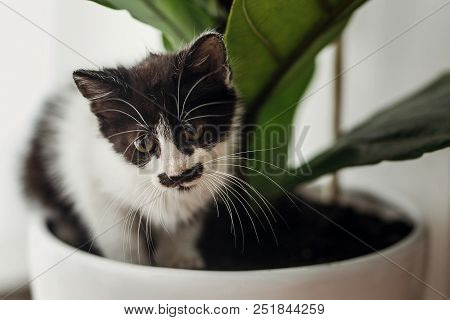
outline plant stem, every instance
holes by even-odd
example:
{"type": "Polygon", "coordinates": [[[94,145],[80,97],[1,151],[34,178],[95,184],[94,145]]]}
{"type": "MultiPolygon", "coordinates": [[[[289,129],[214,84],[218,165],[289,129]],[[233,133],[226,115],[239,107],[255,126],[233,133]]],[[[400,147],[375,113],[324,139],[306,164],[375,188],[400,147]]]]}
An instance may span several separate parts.
{"type": "MultiPolygon", "coordinates": [[[[334,71],[335,80],[334,91],[333,120],[333,137],[335,141],[339,138],[341,131],[342,105],[342,76],[341,78],[343,61],[342,56],[342,36],[336,41],[334,71]]],[[[338,173],[334,172],[332,176],[331,185],[331,201],[336,202],[340,192],[338,173]]]]}

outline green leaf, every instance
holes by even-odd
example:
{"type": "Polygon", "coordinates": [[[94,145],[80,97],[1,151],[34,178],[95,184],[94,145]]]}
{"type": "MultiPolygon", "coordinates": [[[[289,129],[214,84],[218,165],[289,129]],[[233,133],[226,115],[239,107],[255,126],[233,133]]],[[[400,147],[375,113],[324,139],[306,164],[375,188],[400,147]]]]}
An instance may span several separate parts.
{"type": "Polygon", "coordinates": [[[225,14],[220,6],[218,1],[214,0],[190,0],[196,3],[196,5],[202,8],[207,12],[208,12],[210,16],[215,17],[219,17],[223,18],[224,14],[225,14]]]}
{"type": "MultiPolygon", "coordinates": [[[[235,83],[246,104],[245,124],[257,124],[257,131],[250,145],[253,150],[266,150],[262,152],[255,152],[255,164],[269,163],[286,169],[290,131],[282,128],[289,128],[294,117],[295,107],[306,89],[313,74],[315,57],[321,49],[334,40],[343,30],[351,15],[366,0],[323,0],[319,1],[303,0],[235,0],[231,9],[225,36],[235,83]],[[273,132],[283,135],[281,145],[273,146],[273,132]]],[[[252,186],[271,197],[279,194],[280,188],[267,188],[268,179],[261,174],[250,176],[252,186]]],[[[284,175],[279,172],[271,172],[269,176],[276,181],[281,181],[284,175]]]]}
{"type": "MultiPolygon", "coordinates": [[[[393,161],[413,159],[420,157],[425,153],[435,151],[450,146],[450,73],[447,73],[413,95],[379,112],[363,123],[339,138],[334,145],[321,153],[308,163],[312,174],[308,176],[303,176],[302,180],[306,181],[314,179],[325,174],[334,172],[340,169],[348,167],[374,164],[387,160],[393,161]]],[[[285,186],[289,188],[295,187],[301,180],[294,176],[286,176],[284,182],[285,186]]],[[[298,172],[307,168],[305,164],[298,172]]]]}
{"type": "Polygon", "coordinates": [[[171,52],[176,50],[176,44],[172,43],[172,41],[168,38],[166,34],[162,33],[161,36],[163,45],[166,50],[166,51],[171,52]]]}
{"type": "Polygon", "coordinates": [[[170,0],[89,0],[110,8],[118,10],[126,10],[135,18],[160,30],[164,35],[164,43],[167,48],[177,49],[184,44],[188,43],[204,30],[214,28],[216,24],[216,19],[204,4],[200,1],[170,0]]]}

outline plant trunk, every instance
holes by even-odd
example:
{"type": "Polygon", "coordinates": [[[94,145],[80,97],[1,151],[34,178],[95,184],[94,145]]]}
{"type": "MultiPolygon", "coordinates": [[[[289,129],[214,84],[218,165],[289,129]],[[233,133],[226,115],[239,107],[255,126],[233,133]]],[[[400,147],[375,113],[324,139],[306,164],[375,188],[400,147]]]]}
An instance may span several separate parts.
{"type": "MultiPolygon", "coordinates": [[[[335,55],[334,72],[335,81],[334,90],[333,119],[333,137],[335,141],[339,137],[341,129],[342,105],[342,52],[342,37],[336,41],[335,55]]],[[[338,173],[336,172],[332,174],[331,187],[331,201],[336,202],[339,195],[339,184],[338,173]]]]}

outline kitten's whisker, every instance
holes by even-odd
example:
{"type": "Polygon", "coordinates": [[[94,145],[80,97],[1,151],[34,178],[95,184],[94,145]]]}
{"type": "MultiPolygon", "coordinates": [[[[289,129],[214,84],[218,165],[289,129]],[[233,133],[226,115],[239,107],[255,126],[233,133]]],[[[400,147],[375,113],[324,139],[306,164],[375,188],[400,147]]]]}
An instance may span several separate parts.
{"type": "Polygon", "coordinates": [[[149,127],[143,124],[134,117],[126,112],[123,111],[118,109],[106,109],[104,110],[98,111],[93,114],[97,114],[107,112],[116,112],[121,113],[128,116],[128,117],[132,118],[135,122],[139,124],[145,128],[149,129],[149,127]]]}
{"type": "MultiPolygon", "coordinates": [[[[244,184],[257,194],[258,196],[263,202],[267,208],[274,222],[276,222],[275,216],[273,215],[271,210],[268,206],[267,204],[269,204],[286,225],[288,225],[285,219],[284,218],[272,204],[254,187],[248,183],[244,180],[240,178],[225,172],[215,170],[216,173],[218,173],[229,176],[229,177],[237,180],[244,184]]],[[[223,163],[219,165],[225,165],[226,166],[230,164],[231,163],[223,163]]],[[[234,162],[232,162],[232,165],[238,165],[234,162]]]]}
{"type": "Polygon", "coordinates": [[[301,177],[292,172],[274,164],[269,162],[257,159],[256,159],[245,157],[231,156],[228,158],[233,159],[242,160],[253,161],[262,163],[270,165],[272,167],[274,167],[292,176],[296,177],[301,178],[301,177]]]}
{"type": "MultiPolygon", "coordinates": [[[[147,185],[143,191],[138,195],[137,199],[142,199],[138,201],[138,205],[135,207],[130,208],[126,216],[127,216],[126,222],[124,226],[125,231],[124,238],[128,232],[128,236],[126,240],[124,239],[124,253],[125,255],[128,247],[129,249],[131,259],[133,258],[132,253],[132,248],[131,244],[132,240],[131,237],[133,225],[136,215],[137,214],[139,214],[140,206],[143,200],[141,197],[143,197],[146,193],[152,186],[151,185],[147,185]]],[[[138,249],[139,247],[139,242],[138,244],[138,249]]],[[[139,260],[139,256],[138,254],[138,258],[139,260]]]]}
{"type": "Polygon", "coordinates": [[[211,184],[213,187],[218,196],[219,196],[225,205],[229,214],[231,222],[231,231],[234,237],[235,247],[237,247],[237,241],[236,230],[232,213],[231,207],[226,197],[222,192],[221,187],[222,186],[217,186],[211,182],[211,184]]]}
{"type": "MultiPolygon", "coordinates": [[[[139,139],[144,136],[145,136],[145,134],[143,135],[137,135],[139,136],[130,143],[122,154],[123,154],[125,157],[126,153],[131,146],[139,139]]],[[[134,154],[134,152],[132,156],[133,158],[134,154]]]]}
{"type": "Polygon", "coordinates": [[[130,220],[133,215],[134,210],[131,206],[127,211],[126,216],[125,214],[125,219],[123,227],[122,238],[122,246],[124,261],[126,261],[127,255],[126,256],[128,245],[128,239],[127,235],[128,231],[128,225],[130,220]]]}
{"type": "Polygon", "coordinates": [[[137,227],[138,228],[137,233],[137,248],[138,264],[140,264],[140,233],[142,217],[142,215],[139,211],[139,219],[137,227]]]}
{"type": "Polygon", "coordinates": [[[132,218],[130,219],[128,231],[128,239],[129,247],[128,245],[131,260],[133,261],[133,260],[132,241],[133,241],[132,237],[134,222],[136,217],[139,213],[137,208],[134,208],[132,212],[132,218]]]}
{"type": "Polygon", "coordinates": [[[273,214],[271,208],[270,210],[270,206],[276,214],[287,224],[286,220],[284,218],[270,201],[258,190],[253,186],[244,180],[240,178],[232,176],[235,180],[236,179],[240,181],[252,190],[261,200],[267,209],[271,217],[276,224],[277,220],[273,214]]]}
{"type": "Polygon", "coordinates": [[[154,186],[158,193],[158,195],[153,199],[143,204],[142,203],[142,207],[150,205],[156,205],[155,200],[159,199],[159,196],[163,194],[161,193],[165,190],[158,189],[160,188],[154,186]]]}
{"type": "Polygon", "coordinates": [[[141,199],[141,200],[138,201],[138,205],[136,207],[130,208],[128,215],[127,213],[127,218],[126,223],[124,227],[125,231],[124,235],[124,239],[127,233],[128,235],[124,241],[124,253],[125,255],[128,247],[129,249],[130,255],[132,259],[132,256],[131,235],[133,224],[134,219],[137,213],[140,208],[140,203],[142,203],[143,199],[140,198],[143,197],[143,196],[151,186],[152,185],[148,185],[144,190],[144,191],[140,193],[137,199],[141,199]]]}
{"type": "Polygon", "coordinates": [[[186,119],[182,120],[185,122],[188,122],[197,119],[205,118],[218,117],[224,117],[228,115],[232,115],[234,113],[228,113],[226,114],[215,114],[205,115],[193,117],[186,119]]]}
{"type": "Polygon", "coordinates": [[[235,155],[241,154],[245,154],[259,152],[270,151],[282,148],[282,146],[277,147],[264,149],[255,150],[238,152],[218,157],[205,162],[202,164],[205,164],[225,158],[235,155]]]}
{"type": "Polygon", "coordinates": [[[109,139],[116,136],[128,133],[137,132],[147,132],[144,130],[127,130],[129,131],[124,131],[110,135],[111,136],[106,137],[106,139],[109,139]]]}
{"type": "MultiPolygon", "coordinates": [[[[250,220],[254,230],[257,241],[260,245],[260,239],[257,230],[256,226],[247,208],[244,204],[240,199],[242,199],[251,209],[257,218],[257,215],[253,208],[247,200],[236,190],[231,186],[229,185],[231,193],[238,201],[241,204],[250,220]]],[[[212,179],[217,179],[213,176],[215,175],[211,175],[212,179]]],[[[241,187],[239,185],[235,184],[233,184],[239,187],[241,187]]],[[[226,185],[225,188],[227,188],[226,185]]],[[[244,249],[245,248],[241,249],[244,250],[244,249]]]]}
{"type": "MultiPolygon", "coordinates": [[[[286,224],[286,222],[284,219],[278,211],[258,190],[242,179],[239,178],[230,174],[218,171],[215,171],[216,174],[220,174],[228,176],[228,179],[232,179],[238,182],[242,183],[248,187],[257,195],[267,209],[274,222],[276,222],[276,220],[269,206],[270,205],[274,210],[281,218],[286,224]]],[[[268,223],[277,245],[278,247],[278,240],[275,232],[273,228],[272,223],[268,217],[265,210],[261,207],[258,201],[242,186],[242,190],[244,190],[253,200],[256,203],[263,214],[267,222],[268,223]]]]}
{"type": "Polygon", "coordinates": [[[173,98],[175,103],[177,107],[177,115],[178,113],[177,118],[178,120],[180,116],[179,115],[179,107],[177,98],[174,94],[170,93],[169,95],[173,98]]]}
{"type": "MultiPolygon", "coordinates": [[[[141,212],[142,208],[143,210],[142,204],[143,200],[139,203],[137,212],[139,212],[139,218],[137,235],[138,245],[137,250],[138,258],[138,262],[140,265],[140,237],[141,223],[143,215],[141,212]]],[[[147,247],[150,253],[150,249],[148,247],[148,241],[147,243],[147,247]]],[[[153,194],[155,189],[153,189],[151,194],[153,194]]],[[[152,185],[149,185],[149,188],[145,189],[148,190],[150,187],[152,185]]]]}
{"type": "Polygon", "coordinates": [[[217,214],[217,218],[219,218],[220,214],[220,213],[217,201],[214,194],[208,187],[208,185],[211,186],[207,183],[208,181],[204,180],[206,181],[200,181],[200,185],[212,195],[216,208],[217,214]],[[205,188],[204,186],[204,182],[207,186],[205,188]]]}
{"type": "MultiPolygon", "coordinates": [[[[146,218],[147,219],[146,232],[147,233],[148,233],[147,243],[147,247],[149,247],[149,257],[151,260],[152,254],[156,252],[156,248],[153,241],[152,232],[152,218],[153,214],[151,212],[152,207],[149,207],[146,218]]],[[[151,261],[150,259],[150,264],[152,264],[151,261]]]]}
{"type": "MultiPolygon", "coordinates": [[[[163,201],[165,201],[165,197],[163,200],[163,196],[165,195],[165,191],[163,190],[162,189],[161,193],[159,209],[159,214],[160,222],[164,230],[169,236],[170,238],[174,239],[174,237],[167,227],[162,216],[163,201]]],[[[164,206],[165,208],[165,205],[164,206]]]]}
{"type": "MultiPolygon", "coordinates": [[[[247,160],[253,160],[259,162],[265,163],[272,166],[277,168],[287,173],[296,177],[300,177],[289,171],[281,167],[275,165],[271,163],[256,159],[254,159],[243,157],[230,157],[230,159],[234,160],[238,159],[247,160]]],[[[237,177],[233,176],[235,179],[239,179],[240,180],[253,190],[261,198],[262,194],[255,188],[249,184],[245,181],[237,177]]],[[[279,217],[280,217],[283,221],[288,227],[288,224],[284,218],[267,199],[266,199],[262,201],[269,203],[275,211],[279,217]]],[[[245,166],[241,166],[242,168],[246,168],[250,170],[255,171],[263,175],[268,179],[270,179],[274,184],[275,182],[266,175],[265,175],[261,172],[255,169],[245,166]]],[[[286,192],[283,191],[289,198],[291,202],[295,205],[296,205],[286,192]]],[[[275,222],[276,220],[269,208],[269,212],[271,213],[272,218],[273,218],[275,222]]],[[[228,160],[226,159],[222,159],[219,161],[224,160],[228,160]]],[[[225,162],[224,164],[220,164],[223,165],[227,165],[225,162]]],[[[236,165],[235,161],[232,163],[236,165]]],[[[216,160],[218,159],[214,159],[212,160],[216,160]]],[[[221,171],[216,171],[219,172],[221,171]]]]}
{"type": "MultiPolygon", "coordinates": [[[[205,174],[221,176],[218,174],[222,174],[221,179],[224,179],[229,182],[232,183],[238,187],[247,194],[247,195],[252,201],[256,203],[259,208],[263,213],[265,216],[265,213],[263,209],[259,203],[253,195],[251,195],[239,180],[235,181],[230,177],[235,177],[232,175],[217,171],[213,171],[209,170],[210,171],[205,174]]],[[[245,198],[241,195],[242,197],[250,207],[259,221],[263,229],[265,229],[265,228],[262,222],[257,214],[255,210],[245,198]]]]}
{"type": "Polygon", "coordinates": [[[229,192],[227,187],[225,183],[224,185],[224,188],[226,192],[227,197],[230,199],[231,205],[233,206],[235,213],[236,211],[236,216],[238,219],[239,224],[240,226],[242,237],[242,252],[244,251],[245,243],[245,236],[242,222],[240,217],[239,212],[236,207],[230,196],[228,195],[228,191],[229,192]]]}
{"type": "Polygon", "coordinates": [[[239,167],[247,169],[255,172],[260,174],[277,186],[288,198],[294,205],[295,206],[298,208],[297,204],[293,201],[289,193],[289,191],[284,188],[279,184],[271,178],[262,172],[253,168],[251,168],[247,166],[236,164],[222,164],[218,163],[215,165],[222,165],[239,167]]]}
{"type": "Polygon", "coordinates": [[[151,257],[153,249],[153,246],[151,242],[151,239],[149,239],[149,233],[148,229],[149,225],[149,220],[147,215],[146,215],[142,217],[146,218],[145,219],[144,225],[145,229],[144,229],[146,245],[147,250],[148,254],[149,264],[152,265],[152,259],[151,257]]]}
{"type": "MultiPolygon", "coordinates": [[[[132,225],[132,221],[135,216],[135,209],[133,208],[131,208],[129,214],[127,214],[127,219],[125,227],[125,238],[124,242],[125,246],[125,250],[124,255],[126,259],[127,257],[127,253],[131,252],[131,243],[130,239],[131,235],[131,227],[128,227],[132,225]]],[[[130,259],[132,259],[131,255],[130,254],[130,259]]]]}
{"type": "MultiPolygon", "coordinates": [[[[186,102],[188,99],[193,90],[204,80],[208,77],[215,73],[216,73],[221,70],[219,69],[216,70],[211,72],[203,76],[198,80],[197,80],[188,92],[184,100],[182,107],[181,114],[179,115],[183,115],[185,107],[186,102]]],[[[178,99],[179,101],[179,97],[178,95],[178,99]]]]}
{"type": "MultiPolygon", "coordinates": [[[[144,231],[145,233],[146,245],[148,252],[148,256],[150,264],[151,266],[151,253],[153,249],[153,242],[151,238],[151,228],[150,231],[150,240],[149,237],[149,230],[148,232],[149,226],[149,222],[150,224],[151,222],[151,218],[150,211],[148,208],[147,214],[141,213],[141,217],[145,217],[145,227],[144,231]],[[150,222],[149,221],[149,214],[150,216],[150,222]]],[[[156,193],[156,189],[154,188],[151,193],[148,197],[149,198],[154,194],[156,193]]],[[[144,209],[144,207],[141,207],[141,209],[144,209]]]]}
{"type": "Polygon", "coordinates": [[[158,106],[159,109],[165,111],[167,111],[167,107],[166,109],[165,105],[164,103],[162,107],[161,104],[158,103],[156,97],[153,95],[151,95],[151,97],[150,101],[157,106],[158,106]]]}
{"type": "Polygon", "coordinates": [[[153,243],[151,232],[152,232],[152,227],[151,229],[152,223],[152,218],[154,215],[155,210],[156,212],[156,205],[157,203],[153,200],[156,200],[156,196],[155,194],[159,194],[160,190],[157,188],[156,187],[155,191],[154,196],[152,200],[144,204],[144,206],[148,206],[148,211],[150,218],[150,228],[149,226],[150,234],[150,239],[151,239],[154,250],[156,253],[156,247],[153,243]]]}
{"type": "MultiPolygon", "coordinates": [[[[228,194],[229,191],[226,184],[222,184],[224,190],[220,190],[219,192],[221,192],[229,199],[232,206],[236,215],[237,216],[241,231],[242,237],[242,251],[244,250],[245,242],[245,237],[242,222],[240,217],[239,212],[236,207],[234,203],[228,194]]],[[[230,213],[231,215],[231,212],[230,213]]]]}
{"type": "Polygon", "coordinates": [[[218,101],[206,103],[199,105],[193,108],[183,115],[183,120],[192,112],[203,107],[220,104],[224,104],[233,103],[235,102],[231,100],[226,100],[222,101],[218,101]]]}
{"type": "MultiPolygon", "coordinates": [[[[146,218],[147,222],[145,227],[145,231],[147,246],[150,262],[151,264],[151,250],[156,251],[155,245],[154,245],[152,236],[151,221],[153,214],[153,209],[155,206],[155,200],[159,199],[159,197],[161,194],[159,189],[154,187],[150,194],[146,199],[152,198],[153,196],[153,199],[142,204],[142,200],[140,203],[139,207],[139,211],[143,210],[148,205],[146,218]]],[[[151,183],[151,180],[147,181],[151,183]]],[[[141,214],[141,218],[142,216],[144,214],[141,214]]]]}
{"type": "Polygon", "coordinates": [[[138,110],[137,108],[127,101],[119,98],[108,98],[101,101],[110,101],[110,100],[114,101],[118,101],[124,103],[130,107],[135,110],[135,111],[141,119],[146,126],[149,127],[148,123],[147,123],[142,115],[138,110]]]}
{"type": "Polygon", "coordinates": [[[180,114],[179,102],[180,100],[180,84],[183,70],[185,61],[185,57],[182,62],[181,67],[179,71],[178,79],[177,84],[177,97],[176,101],[177,105],[177,119],[180,120],[180,117],[182,113],[180,114]]]}
{"type": "MultiPolygon", "coordinates": [[[[122,207],[125,203],[125,199],[122,199],[122,200],[116,209],[112,210],[108,209],[112,206],[113,203],[117,201],[117,199],[112,199],[109,205],[106,207],[105,212],[102,216],[101,219],[102,221],[106,216],[106,215],[114,213],[117,215],[118,214],[123,214],[122,207]]],[[[130,211],[131,213],[132,208],[129,208],[126,213],[125,216],[124,226],[122,231],[121,234],[123,241],[123,247],[124,259],[125,257],[125,240],[126,228],[125,226],[129,217],[130,211]]],[[[136,191],[145,187],[147,186],[141,186],[143,185],[136,187],[136,191]]],[[[124,189],[121,194],[124,195],[125,191],[124,189]]],[[[92,242],[91,247],[93,243],[94,242],[92,242]]]]}

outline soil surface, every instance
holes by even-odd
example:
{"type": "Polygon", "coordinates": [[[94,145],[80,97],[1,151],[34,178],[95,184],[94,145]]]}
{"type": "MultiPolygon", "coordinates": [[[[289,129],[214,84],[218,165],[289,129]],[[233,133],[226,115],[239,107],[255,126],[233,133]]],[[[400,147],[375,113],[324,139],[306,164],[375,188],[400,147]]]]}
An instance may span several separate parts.
{"type": "Polygon", "coordinates": [[[217,217],[216,206],[207,220],[202,238],[199,245],[209,270],[244,270],[302,266],[342,260],[367,254],[387,247],[402,239],[412,231],[412,225],[407,222],[399,220],[391,220],[387,221],[372,213],[368,212],[361,213],[348,206],[328,205],[309,202],[309,205],[300,199],[292,201],[287,198],[279,201],[274,206],[278,212],[271,217],[266,209],[267,220],[261,212],[258,212],[259,221],[250,209],[247,213],[243,207],[236,205],[236,209],[239,213],[242,228],[236,213],[233,214],[233,231],[229,213],[225,205],[219,205],[220,216],[217,217]],[[248,218],[251,214],[253,222],[248,218]],[[258,233],[259,243],[256,237],[258,233]],[[268,219],[272,227],[269,226],[268,219]]]}

